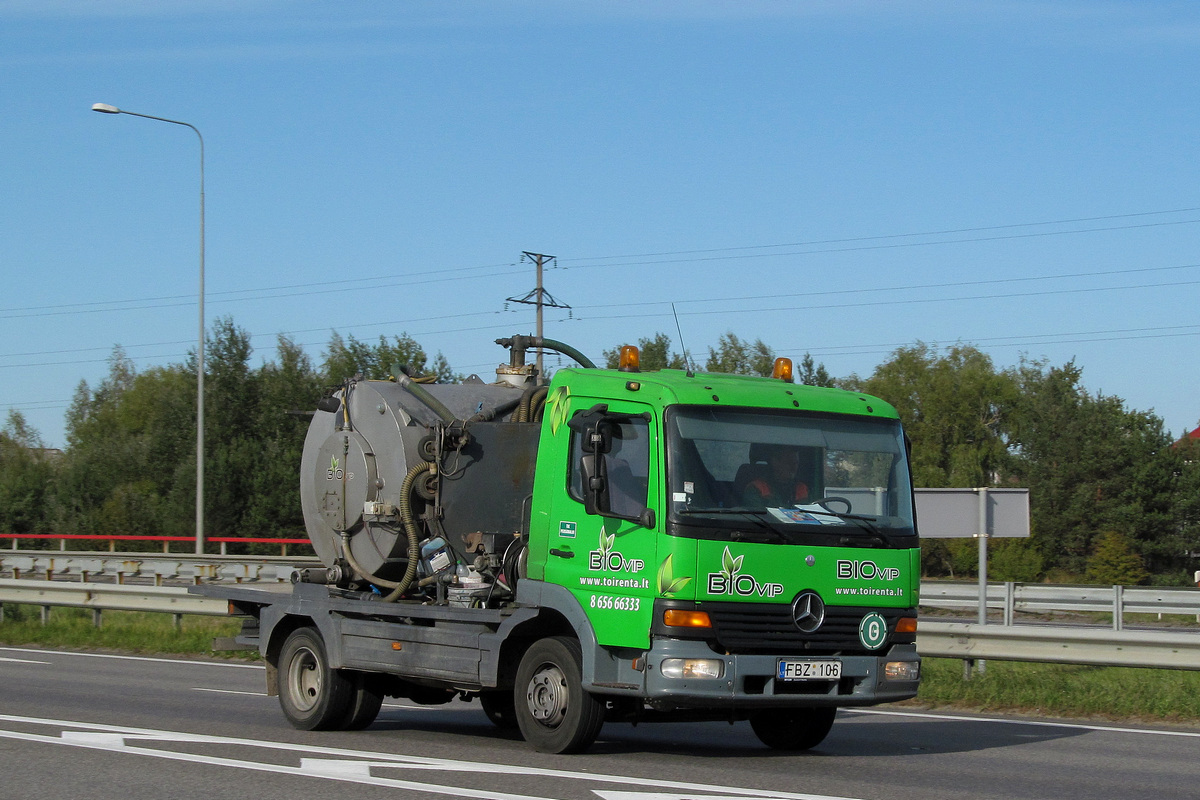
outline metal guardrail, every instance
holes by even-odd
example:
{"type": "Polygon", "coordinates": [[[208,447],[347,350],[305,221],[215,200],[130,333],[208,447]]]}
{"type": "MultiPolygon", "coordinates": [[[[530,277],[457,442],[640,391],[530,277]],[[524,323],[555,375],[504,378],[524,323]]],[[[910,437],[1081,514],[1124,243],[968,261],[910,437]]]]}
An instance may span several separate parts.
{"type": "Polygon", "coordinates": [[[55,581],[35,581],[20,579],[0,579],[0,603],[89,608],[99,610],[145,611],[177,614],[211,615],[227,615],[228,603],[221,599],[189,594],[186,587],[168,586],[130,586],[114,584],[55,581]]]}
{"type": "Polygon", "coordinates": [[[1164,630],[1118,630],[1025,625],[986,625],[920,620],[918,627],[917,646],[921,656],[961,659],[968,662],[988,660],[1026,661],[1109,666],[1200,670],[1200,632],[1184,632],[1164,630]]]}
{"type": "MultiPolygon", "coordinates": [[[[1111,614],[1113,630],[1124,630],[1124,619],[1126,614],[1170,614],[1193,615],[1200,621],[1200,588],[1167,588],[1082,586],[1010,583],[989,584],[987,588],[986,605],[990,609],[1003,611],[1003,625],[1016,625],[1016,613],[1085,612],[1111,614]]],[[[952,609],[977,609],[979,604],[979,586],[974,583],[927,581],[922,583],[920,591],[920,605],[929,608],[952,609]]]]}
{"type": "Polygon", "coordinates": [[[25,551],[17,554],[0,554],[0,574],[11,574],[14,579],[37,577],[42,579],[71,578],[84,582],[104,576],[122,585],[129,579],[150,579],[158,586],[168,581],[198,583],[202,581],[263,582],[287,582],[294,567],[320,566],[316,557],[274,557],[200,556],[141,554],[122,554],[25,551]]]}

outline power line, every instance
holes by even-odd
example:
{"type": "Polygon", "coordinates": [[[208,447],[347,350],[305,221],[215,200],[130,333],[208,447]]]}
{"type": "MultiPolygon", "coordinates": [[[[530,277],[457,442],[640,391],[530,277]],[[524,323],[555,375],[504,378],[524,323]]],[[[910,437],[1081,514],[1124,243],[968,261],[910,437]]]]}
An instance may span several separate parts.
{"type": "MultiPolygon", "coordinates": [[[[655,306],[690,305],[718,302],[726,303],[762,300],[777,300],[796,297],[818,297],[887,292],[898,292],[960,287],[1126,275],[1200,268],[1198,263],[1155,267],[1140,267],[1127,269],[1056,274],[1052,275],[985,279],[981,280],[855,288],[784,294],[774,293],[767,295],[632,302],[578,306],[577,310],[655,306]]],[[[462,312],[435,317],[423,316],[417,320],[391,320],[349,326],[346,330],[392,326],[403,326],[430,321],[461,318],[462,312]]],[[[0,354],[0,358],[10,358],[101,351],[111,352],[112,347],[93,347],[0,354]]],[[[312,328],[266,334],[252,334],[252,340],[270,336],[303,334],[330,330],[330,325],[312,328]]],[[[121,345],[125,349],[189,344],[190,340],[121,345]]],[[[470,312],[474,316],[491,313],[497,314],[504,313],[499,311],[470,312]]],[[[1148,287],[1176,285],[1172,284],[1155,284],[1148,287]]],[[[56,363],[94,363],[73,361],[56,363]]],[[[1143,288],[1136,285],[1119,288],[1143,288]]],[[[43,366],[43,364],[32,364],[27,366],[43,366]]]]}
{"type": "MultiPolygon", "coordinates": [[[[959,337],[954,341],[974,345],[1001,347],[1013,347],[1027,345],[1121,341],[1192,336],[1200,336],[1200,325],[1187,325],[1074,332],[1002,337],[959,337]],[[1098,336],[1105,338],[1075,338],[1098,336]],[[1042,341],[1020,341],[1025,339],[1042,341]]],[[[886,344],[843,345],[820,348],[798,346],[775,348],[780,352],[806,352],[815,356],[833,357],[889,353],[897,348],[913,345],[912,341],[886,344]]],[[[0,402],[0,406],[12,408],[37,408],[34,410],[49,410],[69,407],[69,401],[55,400],[24,400],[17,402],[0,402]]],[[[424,332],[416,335],[430,335],[500,329],[498,325],[424,332]]],[[[500,361],[460,365],[459,369],[474,369],[486,367],[500,361]]],[[[82,361],[62,363],[103,363],[103,361],[82,361]]],[[[314,346],[321,343],[299,343],[300,347],[314,346]]]]}
{"type": "MultiPolygon", "coordinates": [[[[716,248],[640,253],[608,256],[580,257],[564,260],[570,262],[656,257],[671,255],[689,255],[762,249],[837,244],[928,236],[941,236],[1053,225],[1074,224],[1180,213],[1190,213],[1200,211],[1200,207],[1140,212],[1113,215],[1045,221],[929,231],[841,238],[772,244],[748,245],[716,248]]],[[[1089,230],[1110,230],[1110,228],[1097,228],[1089,230]]]]}
{"type": "MultiPolygon", "coordinates": [[[[1128,225],[917,242],[905,242],[785,252],[751,253],[745,251],[846,244],[1009,230],[1021,228],[1139,218],[1200,211],[1199,207],[1082,218],[917,232],[705,249],[559,259],[559,263],[577,269],[698,263],[702,262],[902,248],[1079,234],[1200,223],[1200,218],[1128,225]],[[657,258],[661,256],[701,256],[705,257],[586,264],[580,262],[599,262],[633,258],[657,258]],[[731,255],[705,256],[710,253],[727,253],[731,255]]],[[[514,262],[440,269],[434,278],[428,270],[363,278],[355,278],[216,292],[210,292],[209,297],[221,302],[272,299],[448,282],[463,279],[460,273],[518,267],[514,262]]],[[[195,299],[190,295],[166,296],[0,309],[0,319],[14,319],[189,306],[195,299]]],[[[491,273],[477,277],[505,277],[518,274],[512,271],[491,273]]]]}
{"type": "MultiPolygon", "coordinates": [[[[413,280],[404,274],[371,278],[301,284],[286,286],[209,292],[208,297],[219,302],[233,302],[303,296],[412,286],[463,280],[462,275],[425,278],[421,280],[413,280]],[[358,286],[331,288],[338,284],[386,281],[392,282],[358,286]],[[321,287],[308,291],[284,292],[293,288],[301,289],[306,287],[321,287]]],[[[195,304],[195,295],[177,295],[152,298],[118,300],[6,309],[0,309],[0,319],[14,319],[68,315],[72,314],[143,310],[187,306],[195,304]]],[[[453,268],[442,272],[460,272],[483,269],[493,269],[497,266],[517,266],[511,264],[488,267],[453,268]]],[[[480,277],[503,277],[516,274],[515,272],[495,273],[480,277]]],[[[413,274],[428,275],[428,271],[413,274]]]]}
{"type": "Polygon", "coordinates": [[[1147,228],[1200,223],[1200,218],[1178,221],[1060,231],[1042,232],[919,242],[911,242],[818,249],[771,253],[762,253],[655,260],[651,261],[630,261],[602,264],[587,264],[573,267],[577,269],[607,268],[724,261],[806,255],[870,251],[1007,240],[1027,239],[1066,235],[1147,228]]]}

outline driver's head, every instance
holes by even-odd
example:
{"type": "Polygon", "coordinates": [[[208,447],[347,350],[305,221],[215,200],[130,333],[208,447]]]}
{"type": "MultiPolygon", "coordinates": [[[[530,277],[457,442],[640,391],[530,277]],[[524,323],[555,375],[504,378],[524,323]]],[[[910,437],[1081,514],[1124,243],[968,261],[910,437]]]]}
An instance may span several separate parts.
{"type": "Polygon", "coordinates": [[[774,445],[768,450],[766,459],[774,478],[780,480],[790,480],[795,478],[799,465],[799,451],[793,447],[782,445],[774,445]]]}

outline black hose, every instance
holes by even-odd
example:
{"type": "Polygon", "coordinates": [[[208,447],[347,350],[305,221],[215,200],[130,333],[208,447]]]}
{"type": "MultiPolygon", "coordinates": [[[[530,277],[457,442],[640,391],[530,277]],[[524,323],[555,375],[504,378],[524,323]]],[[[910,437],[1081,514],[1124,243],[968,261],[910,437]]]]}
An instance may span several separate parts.
{"type": "Polygon", "coordinates": [[[397,369],[393,373],[397,383],[407,390],[411,395],[433,412],[447,424],[453,424],[458,421],[454,414],[443,404],[439,401],[426,389],[414,380],[397,369]]]}
{"type": "Polygon", "coordinates": [[[523,402],[524,396],[480,412],[465,420],[467,424],[472,424],[478,422],[486,422],[507,414],[517,408],[523,402]]]}
{"type": "Polygon", "coordinates": [[[509,338],[497,339],[496,343],[513,351],[514,358],[513,365],[518,367],[524,363],[524,354],[527,349],[540,347],[562,353],[577,362],[582,366],[589,369],[595,369],[596,365],[578,350],[564,343],[542,337],[518,335],[509,338]]]}

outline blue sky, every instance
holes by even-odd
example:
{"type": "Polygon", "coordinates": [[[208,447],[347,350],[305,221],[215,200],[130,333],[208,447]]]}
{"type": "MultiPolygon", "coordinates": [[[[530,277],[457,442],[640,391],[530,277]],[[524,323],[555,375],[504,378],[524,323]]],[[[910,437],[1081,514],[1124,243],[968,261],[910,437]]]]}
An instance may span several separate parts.
{"type": "Polygon", "coordinates": [[[835,376],[868,375],[900,345],[974,343],[1004,368],[1026,357],[1082,366],[1085,386],[1159,415],[1176,435],[1200,421],[1197,297],[1200,292],[1200,80],[1200,7],[1188,2],[689,1],[586,2],[271,2],[0,0],[0,260],[0,413],[17,407],[50,445],[63,445],[63,414],[79,381],[98,386],[116,343],[142,368],[184,361],[197,336],[199,142],[186,127],[89,111],[96,102],[195,124],[205,139],[207,318],[229,315],[253,335],[256,363],[274,356],[275,336],[287,332],[318,361],[332,329],[367,341],[406,332],[461,372],[488,375],[505,356],[493,339],[533,329],[532,307],[504,303],[533,289],[535,276],[522,250],[556,255],[545,286],[571,312],[548,312],[546,333],[591,354],[664,331],[679,345],[672,303],[686,344],[698,361],[726,330],[797,359],[808,351],[835,376]]]}

